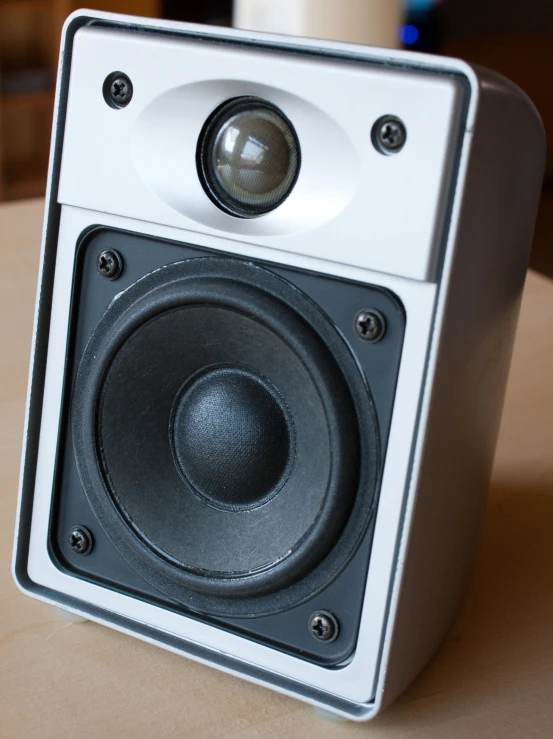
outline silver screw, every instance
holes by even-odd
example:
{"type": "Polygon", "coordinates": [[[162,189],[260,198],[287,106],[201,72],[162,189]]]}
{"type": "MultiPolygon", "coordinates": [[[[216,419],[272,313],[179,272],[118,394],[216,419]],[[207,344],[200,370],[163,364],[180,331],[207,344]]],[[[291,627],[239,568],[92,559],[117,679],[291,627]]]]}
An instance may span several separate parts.
{"type": "Polygon", "coordinates": [[[374,343],[380,340],[384,336],[386,328],[386,323],[382,314],[375,310],[362,310],[356,315],[354,323],[355,330],[357,334],[362,340],[370,343],[374,343]]]}
{"type": "Polygon", "coordinates": [[[312,615],[309,621],[309,628],[311,633],[314,638],[320,641],[329,642],[333,641],[337,638],[339,631],[339,625],[337,620],[334,615],[327,611],[318,611],[312,615]]]}
{"type": "Polygon", "coordinates": [[[405,126],[398,117],[390,115],[386,115],[379,118],[375,123],[373,127],[371,136],[373,144],[377,150],[384,154],[389,155],[397,153],[402,149],[406,142],[407,134],[405,126]]]}

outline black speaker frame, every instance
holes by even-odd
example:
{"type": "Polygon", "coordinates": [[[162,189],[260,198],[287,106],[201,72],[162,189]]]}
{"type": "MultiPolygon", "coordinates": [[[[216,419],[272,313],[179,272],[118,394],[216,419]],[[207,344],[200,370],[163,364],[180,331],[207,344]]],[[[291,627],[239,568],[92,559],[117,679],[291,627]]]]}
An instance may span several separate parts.
{"type": "Polygon", "coordinates": [[[370,553],[381,472],[383,468],[405,329],[405,312],[396,296],[382,288],[336,277],[206,248],[99,226],[84,231],[79,239],[72,295],[69,349],[64,382],[63,414],[58,443],[55,490],[49,528],[49,548],[52,559],[61,570],[101,585],[250,638],[318,664],[335,667],[349,658],[355,649],[370,553]],[[115,295],[154,269],[193,256],[218,256],[253,262],[282,277],[304,292],[322,308],[349,346],[371,390],[377,416],[381,450],[377,485],[371,518],[355,552],[347,564],[334,579],[301,603],[283,612],[249,618],[214,617],[183,607],[169,599],[143,580],[122,558],[106,537],[86,498],[77,473],[69,425],[70,399],[80,356],[92,331],[115,295]],[[355,332],[354,319],[358,311],[367,308],[377,309],[386,318],[386,333],[381,341],[373,344],[360,339],[355,332]],[[327,610],[335,614],[340,624],[339,638],[331,642],[317,641],[309,631],[309,617],[317,610],[327,610]],[[96,270],[96,255],[107,248],[115,249],[123,256],[124,270],[119,280],[106,280],[96,270]],[[95,546],[88,556],[75,555],[68,542],[68,531],[75,524],[84,525],[93,532],[95,546]]]}

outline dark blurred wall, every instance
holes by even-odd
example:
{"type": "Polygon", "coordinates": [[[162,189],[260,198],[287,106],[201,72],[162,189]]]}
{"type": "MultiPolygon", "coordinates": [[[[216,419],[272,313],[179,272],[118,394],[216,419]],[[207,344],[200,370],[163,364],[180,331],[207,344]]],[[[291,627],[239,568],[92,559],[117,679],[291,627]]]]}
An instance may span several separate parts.
{"type": "Polygon", "coordinates": [[[553,97],[551,80],[553,76],[553,0],[444,0],[441,5],[443,29],[442,53],[464,58],[468,61],[483,65],[500,72],[518,84],[533,100],[542,116],[549,142],[544,185],[530,265],[553,278],[553,97]]]}
{"type": "Polygon", "coordinates": [[[553,0],[443,0],[442,7],[442,12],[444,20],[444,30],[447,36],[454,37],[523,33],[553,31],[553,0]]]}
{"type": "Polygon", "coordinates": [[[203,23],[217,25],[231,25],[232,21],[232,0],[211,0],[200,2],[197,0],[163,0],[162,5],[162,16],[168,19],[199,23],[203,23]]]}
{"type": "MultiPolygon", "coordinates": [[[[553,73],[553,0],[521,0],[506,2],[502,0],[444,0],[441,4],[443,33],[441,52],[447,55],[456,56],[498,71],[518,84],[534,101],[543,119],[549,141],[553,141],[553,98],[551,80],[553,73]]],[[[553,182],[553,146],[549,145],[546,178],[553,182]]]]}

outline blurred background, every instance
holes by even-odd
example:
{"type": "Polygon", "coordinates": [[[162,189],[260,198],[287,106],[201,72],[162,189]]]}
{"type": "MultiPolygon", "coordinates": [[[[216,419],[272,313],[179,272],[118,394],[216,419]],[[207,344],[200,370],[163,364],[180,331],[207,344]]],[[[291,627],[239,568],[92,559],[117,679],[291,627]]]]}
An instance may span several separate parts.
{"type": "MultiPolygon", "coordinates": [[[[495,69],[515,81],[534,100],[544,121],[549,141],[553,141],[553,0],[358,0],[233,0],[187,0],[90,0],[85,6],[101,10],[209,24],[226,25],[326,38],[332,38],[455,56],[495,69]]],[[[0,0],[0,202],[44,195],[57,61],[61,28],[68,14],[83,4],[77,0],[0,0]]],[[[549,152],[531,266],[553,278],[553,145],[549,152]]]]}

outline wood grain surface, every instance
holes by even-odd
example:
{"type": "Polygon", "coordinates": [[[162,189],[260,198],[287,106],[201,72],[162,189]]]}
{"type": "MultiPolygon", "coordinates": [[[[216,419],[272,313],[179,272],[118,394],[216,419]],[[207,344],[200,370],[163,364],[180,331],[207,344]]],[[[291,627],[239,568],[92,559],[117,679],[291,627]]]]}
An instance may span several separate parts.
{"type": "Polygon", "coordinates": [[[528,276],[489,502],[474,576],[464,604],[448,636],[423,673],[391,708],[370,724],[331,723],[316,716],[310,707],[89,622],[69,624],[56,620],[53,609],[22,595],[11,580],[10,563],[42,210],[41,200],[0,207],[0,737],[78,739],[122,737],[146,739],[172,737],[256,739],[260,737],[411,739],[546,739],[553,737],[553,282],[530,272],[528,276]]]}

